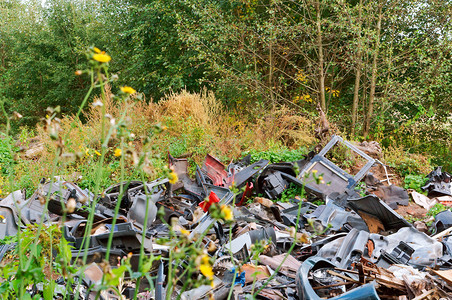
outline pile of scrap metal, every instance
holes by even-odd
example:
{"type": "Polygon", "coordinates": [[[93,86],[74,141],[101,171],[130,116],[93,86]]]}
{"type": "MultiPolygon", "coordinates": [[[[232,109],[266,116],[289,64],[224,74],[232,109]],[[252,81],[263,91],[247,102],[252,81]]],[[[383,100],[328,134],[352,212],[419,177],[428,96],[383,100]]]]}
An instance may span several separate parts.
{"type": "MultiPolygon", "coordinates": [[[[70,182],[60,181],[44,184],[27,200],[23,191],[17,191],[0,201],[0,238],[17,234],[18,224],[59,222],[67,201],[75,200],[76,206],[63,225],[64,236],[73,246],[73,260],[85,256],[91,265],[85,272],[84,285],[88,291],[101,280],[102,270],[95,265],[105,258],[109,234],[113,230],[110,264],[114,266],[117,258],[132,254],[132,268],[136,268],[142,242],[147,255],[161,255],[164,259],[150,270],[154,289],[150,294],[140,290],[143,299],[164,299],[168,268],[171,263],[167,259],[170,248],[157,242],[169,234],[168,223],[189,232],[191,241],[203,234],[206,240],[205,245],[216,244],[207,254],[215,258],[213,285],[203,285],[195,289],[181,292],[182,283],[178,282],[172,296],[184,299],[246,299],[251,298],[263,299],[452,299],[452,211],[440,213],[434,225],[438,232],[431,236],[419,231],[392,209],[407,204],[408,195],[404,189],[382,183],[369,173],[373,166],[381,163],[338,136],[334,136],[318,154],[311,153],[301,161],[270,164],[266,159],[251,163],[249,157],[227,166],[208,154],[202,167],[196,166],[195,180],[188,175],[188,160],[169,157],[169,165],[178,174],[178,182],[170,184],[167,178],[147,183],[137,181],[123,182],[107,189],[98,198],[70,182]],[[355,175],[351,175],[332,162],[327,155],[338,143],[365,162],[355,175]],[[230,225],[216,221],[203,206],[203,200],[213,196],[218,203],[233,205],[234,223],[230,225]],[[281,197],[287,188],[299,187],[305,191],[301,196],[282,202],[281,197]],[[93,226],[87,226],[89,213],[85,208],[94,202],[93,226]],[[376,193],[357,193],[356,188],[362,182],[366,182],[368,190],[376,193]],[[256,255],[252,246],[258,242],[266,246],[256,255]],[[40,204],[48,200],[48,212],[40,204]],[[162,220],[157,216],[159,210],[164,211],[162,220]],[[120,217],[113,221],[116,209],[120,217]],[[88,239],[84,238],[86,230],[90,230],[88,239]]],[[[131,285],[123,290],[127,299],[133,295],[135,286],[131,285]]],[[[425,189],[444,191],[444,187],[434,183],[425,189]]],[[[0,247],[0,258],[13,247],[0,247]]],[[[432,174],[432,180],[439,180],[437,174],[432,174]]]]}

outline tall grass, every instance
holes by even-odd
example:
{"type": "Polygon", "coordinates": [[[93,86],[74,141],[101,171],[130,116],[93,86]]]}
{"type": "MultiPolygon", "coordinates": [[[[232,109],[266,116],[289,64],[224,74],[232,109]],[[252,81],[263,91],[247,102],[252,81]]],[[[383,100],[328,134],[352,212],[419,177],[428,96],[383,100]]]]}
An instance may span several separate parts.
{"type": "MultiPolygon", "coordinates": [[[[117,100],[112,93],[110,85],[105,85],[104,111],[108,122],[119,119],[123,111],[128,111],[124,121],[125,125],[123,129],[129,133],[125,145],[125,152],[131,153],[125,163],[126,177],[131,176],[133,171],[133,155],[138,156],[142,152],[145,141],[149,139],[155,124],[160,124],[164,131],[152,139],[151,171],[146,176],[147,181],[161,175],[160,169],[166,164],[166,152],[170,152],[175,156],[188,155],[197,163],[201,163],[206,153],[210,153],[226,161],[239,158],[243,152],[251,150],[261,151],[281,149],[297,149],[301,147],[310,147],[316,142],[312,134],[314,125],[311,120],[286,107],[279,108],[251,121],[244,111],[242,116],[227,110],[211,92],[191,93],[184,91],[168,95],[158,103],[149,102],[132,95],[131,101],[125,102],[117,100]]],[[[44,149],[31,158],[23,156],[17,157],[14,176],[14,183],[11,189],[0,180],[0,188],[6,193],[23,188],[33,191],[42,178],[50,178],[50,167],[57,155],[61,156],[54,172],[70,181],[75,181],[86,188],[93,188],[94,178],[93,167],[100,157],[96,153],[101,153],[102,110],[91,105],[82,111],[87,122],[83,122],[74,115],[63,116],[60,121],[61,135],[69,134],[70,138],[64,141],[65,153],[77,154],[77,161],[72,156],[57,154],[57,145],[42,125],[36,126],[37,137],[44,145],[44,149]]],[[[102,174],[101,187],[105,188],[119,180],[119,166],[113,154],[120,143],[120,138],[114,133],[109,140],[105,155],[105,167],[102,174]]],[[[93,102],[99,101],[101,97],[94,97],[93,102]]]]}

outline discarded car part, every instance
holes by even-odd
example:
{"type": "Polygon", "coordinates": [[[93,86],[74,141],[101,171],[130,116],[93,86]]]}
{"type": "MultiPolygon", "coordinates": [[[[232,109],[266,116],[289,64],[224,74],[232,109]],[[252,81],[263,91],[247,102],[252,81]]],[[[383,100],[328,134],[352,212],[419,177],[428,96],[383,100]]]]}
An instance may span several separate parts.
{"type": "Polygon", "coordinates": [[[122,188],[123,195],[121,199],[121,203],[120,208],[127,212],[133,204],[135,199],[139,196],[151,195],[161,193],[168,190],[169,181],[166,177],[162,179],[158,179],[147,183],[143,183],[142,181],[127,181],[111,186],[104,191],[102,200],[102,204],[108,208],[115,208],[122,188]]]}
{"type": "MultiPolygon", "coordinates": [[[[141,245],[141,238],[138,234],[134,229],[132,223],[123,223],[121,224],[116,224],[113,230],[113,237],[112,248],[120,249],[126,253],[139,249],[141,245]]],[[[81,224],[85,221],[79,223],[78,227],[73,227],[70,231],[68,226],[64,226],[63,230],[63,234],[66,240],[77,249],[80,249],[82,246],[83,238],[83,234],[79,237],[75,237],[74,235],[76,231],[81,224]]],[[[107,247],[107,245],[111,229],[107,227],[108,231],[104,233],[96,235],[91,235],[87,240],[89,244],[88,247],[92,248],[95,247],[107,247]]],[[[152,244],[148,243],[145,247],[145,250],[152,251],[152,244]]]]}
{"type": "MultiPolygon", "coordinates": [[[[285,225],[290,226],[296,226],[298,216],[299,206],[297,205],[293,205],[292,207],[284,209],[280,213],[281,220],[285,225]]],[[[317,209],[317,205],[313,204],[309,202],[303,202],[301,205],[300,213],[300,217],[302,217],[298,223],[299,228],[305,227],[304,226],[304,221],[307,221],[306,220],[303,216],[313,212],[317,209]]]]}
{"type": "Polygon", "coordinates": [[[323,182],[310,182],[306,183],[306,187],[321,191],[326,196],[333,192],[341,193],[348,189],[354,188],[375,163],[376,161],[347,141],[334,134],[332,138],[323,149],[308,162],[300,172],[297,178],[303,180],[305,176],[310,175],[313,171],[323,175],[323,182]],[[338,143],[344,145],[359,156],[366,160],[366,163],[354,177],[341,169],[335,164],[324,156],[338,143]],[[331,183],[328,185],[324,183],[331,183]]]}
{"type": "Polygon", "coordinates": [[[230,165],[228,168],[229,172],[226,172],[225,167],[219,160],[212,156],[208,154],[205,159],[202,169],[212,181],[214,185],[224,187],[229,187],[234,184],[237,188],[241,188],[246,182],[255,175],[263,168],[270,162],[262,159],[248,166],[243,168],[241,167],[237,169],[230,165]]]}
{"type": "MultiPolygon", "coordinates": [[[[216,195],[220,198],[220,204],[224,204],[228,205],[232,202],[234,195],[229,189],[216,186],[207,184],[203,184],[203,188],[206,194],[210,194],[210,191],[214,191],[216,195]]],[[[195,229],[190,233],[189,238],[191,239],[196,236],[206,231],[215,221],[208,213],[204,213],[204,214],[199,221],[199,223],[195,229]]]]}
{"type": "Polygon", "coordinates": [[[352,211],[347,211],[343,208],[339,206],[333,201],[329,201],[326,205],[321,205],[313,212],[309,214],[305,214],[303,217],[307,219],[312,219],[320,221],[322,225],[326,228],[327,227],[334,231],[338,231],[343,229],[348,231],[352,228],[356,228],[368,231],[368,227],[361,217],[356,213],[352,211]]]}
{"type": "Polygon", "coordinates": [[[380,257],[376,263],[378,266],[387,269],[390,265],[397,264],[407,264],[411,258],[411,256],[414,252],[414,249],[406,243],[402,241],[401,240],[399,244],[396,248],[395,247],[391,253],[386,252],[384,249],[382,249],[380,257]]]}
{"type": "Polygon", "coordinates": [[[248,259],[250,253],[250,249],[251,245],[258,241],[265,240],[271,240],[272,243],[276,243],[276,235],[275,230],[271,227],[266,227],[268,228],[263,228],[256,230],[249,231],[241,235],[235,239],[224,245],[224,252],[227,253],[231,251],[237,259],[244,261],[248,259]]]}
{"type": "Polygon", "coordinates": [[[8,236],[13,236],[17,234],[18,228],[18,218],[15,213],[13,209],[4,206],[0,206],[0,239],[3,239],[8,236]]]}
{"type": "Polygon", "coordinates": [[[398,205],[407,206],[409,202],[409,196],[407,192],[404,188],[399,187],[395,185],[386,186],[382,185],[378,185],[372,193],[379,197],[383,201],[392,209],[397,209],[398,205]]]}
{"type": "Polygon", "coordinates": [[[244,168],[237,173],[233,174],[233,180],[232,182],[236,188],[241,188],[246,182],[252,178],[258,173],[266,166],[267,166],[269,162],[270,161],[261,159],[261,160],[250,165],[244,168]]]}
{"type": "Polygon", "coordinates": [[[278,171],[270,171],[269,173],[265,173],[261,175],[258,180],[258,192],[264,192],[265,196],[271,199],[275,199],[284,192],[283,191],[289,187],[289,183],[282,178],[282,172],[278,171]],[[261,179],[262,176],[266,176],[266,177],[261,179]]]}
{"type": "Polygon", "coordinates": [[[340,232],[342,233],[333,234],[321,239],[316,241],[309,245],[302,247],[299,251],[297,256],[299,260],[303,261],[309,257],[314,256],[318,254],[322,257],[327,258],[333,258],[336,253],[339,246],[335,247],[334,250],[330,251],[324,246],[338,239],[343,238],[348,234],[344,232],[340,232]],[[328,252],[321,256],[319,253],[320,249],[321,251],[328,252]]]}
{"type": "Polygon", "coordinates": [[[228,173],[226,172],[225,167],[220,161],[211,155],[207,153],[202,169],[207,175],[210,179],[212,181],[213,185],[220,186],[229,186],[229,185],[232,181],[232,177],[228,177],[228,173]]]}
{"type": "Polygon", "coordinates": [[[235,204],[238,206],[242,206],[244,203],[245,199],[246,199],[251,196],[252,191],[254,187],[253,184],[254,183],[248,182],[246,184],[245,191],[243,192],[240,200],[239,203],[235,204]]]}
{"type": "MultiPolygon", "coordinates": [[[[196,201],[193,203],[191,203],[191,200],[187,198],[183,195],[178,195],[180,196],[175,196],[170,198],[166,197],[162,197],[156,204],[159,210],[163,206],[164,214],[163,218],[166,223],[171,224],[171,219],[175,218],[178,219],[183,218],[187,221],[193,221],[193,213],[195,209],[196,205],[196,201]]],[[[160,220],[159,220],[154,221],[159,224],[160,220]]]]}
{"type": "MultiPolygon", "coordinates": [[[[87,254],[87,259],[86,261],[88,264],[93,262],[98,263],[102,263],[103,260],[107,251],[107,248],[100,246],[95,246],[97,247],[88,248],[86,252],[87,254]]],[[[128,252],[126,252],[121,249],[112,248],[110,251],[110,256],[109,261],[110,265],[114,265],[118,263],[118,259],[128,255],[128,252]]],[[[71,250],[72,257],[72,261],[77,261],[77,259],[82,259],[84,256],[85,250],[73,249],[75,250],[71,250]]]]}
{"type": "Polygon", "coordinates": [[[157,207],[155,203],[159,200],[163,191],[158,192],[149,196],[145,195],[138,195],[132,200],[133,202],[128,212],[127,218],[131,221],[133,221],[143,229],[145,225],[149,228],[155,220],[158,211],[157,207]],[[147,223],[148,224],[144,224],[146,215],[146,206],[148,213],[147,223]]]}
{"type": "Polygon", "coordinates": [[[368,241],[369,233],[365,231],[361,231],[353,228],[347,235],[343,241],[341,246],[335,256],[334,261],[335,264],[342,268],[350,268],[351,264],[358,261],[362,257],[364,248],[368,241]]]}
{"type": "Polygon", "coordinates": [[[279,197],[283,192],[285,190],[292,184],[299,187],[304,188],[307,195],[311,194],[316,196],[318,198],[326,198],[322,191],[312,186],[304,184],[301,180],[296,177],[294,172],[292,163],[284,163],[282,164],[274,164],[270,165],[263,170],[261,174],[257,179],[257,192],[264,194],[267,198],[271,199],[275,199],[279,197]]]}
{"type": "Polygon", "coordinates": [[[435,222],[434,224],[435,232],[438,233],[442,232],[447,229],[451,227],[452,227],[452,211],[448,210],[446,210],[439,213],[435,216],[435,222]]]}
{"type": "Polygon", "coordinates": [[[349,199],[347,202],[350,207],[363,218],[369,228],[370,232],[374,233],[378,233],[382,229],[386,231],[392,229],[397,230],[403,227],[409,227],[413,226],[393,210],[389,206],[374,195],[369,195],[359,199],[349,199]]]}
{"type": "Polygon", "coordinates": [[[452,196],[451,184],[452,176],[451,174],[442,171],[442,167],[438,166],[437,168],[427,175],[428,181],[424,187],[420,188],[424,191],[428,191],[428,197],[446,195],[452,196]]]}
{"type": "Polygon", "coordinates": [[[423,233],[418,231],[412,227],[403,227],[393,234],[383,237],[380,235],[371,235],[370,237],[375,243],[374,257],[377,257],[383,252],[380,250],[391,251],[399,245],[401,241],[402,241],[411,247],[414,251],[410,257],[409,264],[420,268],[435,265],[436,261],[443,256],[443,244],[423,233]],[[380,245],[379,242],[384,239],[386,242],[380,245]]]}
{"type": "Polygon", "coordinates": [[[201,199],[202,199],[203,191],[200,180],[201,181],[205,182],[204,176],[197,165],[196,177],[197,177],[195,182],[189,177],[188,172],[188,159],[175,158],[168,154],[169,164],[170,168],[173,168],[175,173],[178,175],[178,180],[175,184],[171,185],[171,195],[172,192],[182,188],[189,193],[201,199]]]}
{"type": "MultiPolygon", "coordinates": [[[[315,289],[312,287],[310,278],[312,273],[322,268],[335,268],[336,266],[332,263],[320,257],[311,257],[304,261],[302,265],[298,270],[296,280],[296,284],[298,296],[299,300],[310,300],[321,299],[321,297],[317,294],[315,289]]],[[[346,299],[369,300],[379,300],[375,287],[373,283],[369,283],[353,289],[338,296],[330,298],[328,299],[346,299]]],[[[350,280],[353,284],[353,281],[350,277],[350,280]]]]}
{"type": "Polygon", "coordinates": [[[58,195],[63,199],[67,199],[71,197],[77,200],[83,199],[89,202],[95,197],[91,192],[82,189],[73,183],[61,180],[56,180],[48,183],[42,182],[42,184],[35,192],[27,201],[27,206],[34,211],[42,213],[44,208],[42,204],[43,200],[48,200],[45,198],[50,198],[51,195],[58,195]]]}
{"type": "Polygon", "coordinates": [[[211,205],[215,203],[219,203],[220,202],[220,198],[216,195],[214,191],[211,191],[207,199],[207,200],[202,201],[199,205],[202,209],[204,212],[208,212],[209,209],[211,205]]]}
{"type": "Polygon", "coordinates": [[[103,194],[105,195],[102,203],[108,207],[113,207],[116,205],[122,187],[123,193],[121,200],[121,208],[128,209],[132,204],[132,199],[130,199],[130,196],[135,196],[134,192],[142,190],[143,186],[143,181],[124,181],[126,182],[119,183],[111,186],[106,189],[103,194]]]}
{"type": "Polygon", "coordinates": [[[5,198],[0,201],[0,215],[3,215],[0,218],[0,228],[2,228],[0,232],[2,235],[8,233],[17,232],[17,225],[19,225],[19,219],[25,224],[31,224],[44,222],[48,220],[48,215],[43,215],[43,206],[39,202],[35,204],[32,198],[26,200],[26,195],[25,190],[18,190],[11,193],[5,198]],[[14,222],[16,226],[13,225],[14,222]]]}

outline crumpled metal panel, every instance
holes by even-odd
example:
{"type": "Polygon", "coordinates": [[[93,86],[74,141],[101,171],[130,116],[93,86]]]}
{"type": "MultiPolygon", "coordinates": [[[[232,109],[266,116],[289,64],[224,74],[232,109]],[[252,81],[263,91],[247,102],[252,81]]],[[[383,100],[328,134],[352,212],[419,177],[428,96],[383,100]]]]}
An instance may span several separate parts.
{"type": "Polygon", "coordinates": [[[426,185],[422,187],[422,190],[429,192],[429,196],[440,195],[447,195],[452,196],[452,191],[451,186],[452,182],[452,175],[446,172],[442,171],[442,167],[440,166],[434,170],[430,173],[427,176],[429,180],[426,185]]]}
{"type": "Polygon", "coordinates": [[[329,225],[331,230],[338,231],[342,229],[346,223],[356,228],[364,230],[368,230],[366,225],[359,215],[352,211],[347,211],[343,208],[335,204],[334,201],[330,201],[325,205],[321,205],[312,213],[303,215],[304,218],[309,219],[314,219],[320,221],[322,225],[326,227],[329,225]]]}
{"type": "MultiPolygon", "coordinates": [[[[360,215],[363,213],[368,215],[373,216],[380,220],[384,226],[384,230],[389,230],[393,229],[397,230],[403,227],[412,227],[412,225],[402,217],[389,207],[389,206],[374,195],[369,195],[359,199],[351,199],[347,200],[348,205],[357,213],[360,215]]],[[[372,225],[367,224],[369,228],[372,225]]]]}

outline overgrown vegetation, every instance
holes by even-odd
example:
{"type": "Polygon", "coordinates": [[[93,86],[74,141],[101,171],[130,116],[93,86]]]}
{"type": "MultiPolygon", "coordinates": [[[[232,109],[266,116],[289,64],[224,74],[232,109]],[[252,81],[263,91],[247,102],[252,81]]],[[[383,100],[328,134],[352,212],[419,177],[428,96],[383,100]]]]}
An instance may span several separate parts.
{"type": "Polygon", "coordinates": [[[431,216],[434,217],[439,213],[446,210],[450,209],[450,208],[446,206],[441,203],[437,203],[427,212],[427,216],[431,216]]]}
{"type": "MultiPolygon", "coordinates": [[[[148,180],[172,174],[166,166],[167,154],[186,156],[199,164],[207,152],[226,162],[250,153],[252,162],[263,158],[273,162],[300,160],[317,142],[315,134],[328,127],[329,133],[340,133],[357,140],[374,139],[384,147],[384,161],[405,179],[405,187],[420,190],[433,164],[443,163],[446,171],[452,167],[450,122],[452,81],[452,58],[450,1],[427,2],[417,0],[385,1],[244,1],[214,2],[206,0],[169,1],[113,0],[101,1],[46,0],[9,0],[0,2],[0,100],[3,117],[0,121],[0,198],[20,188],[34,192],[42,178],[53,179],[56,174],[97,194],[111,184],[130,179],[148,180]],[[98,44],[116,59],[110,60],[110,56],[93,46],[98,44]]],[[[54,292],[56,277],[64,275],[68,283],[68,294],[78,293],[76,279],[81,273],[72,262],[68,245],[57,228],[38,225],[19,232],[15,238],[1,243],[19,242],[15,252],[9,254],[8,267],[2,266],[0,293],[6,297],[26,299],[28,284],[43,283],[43,298],[54,292]]],[[[138,285],[158,257],[144,258],[141,248],[139,271],[132,272],[127,257],[114,269],[107,269],[97,292],[99,296],[109,290],[119,294],[124,273],[129,272],[138,285]]],[[[172,246],[185,249],[191,257],[187,271],[190,276],[200,272],[201,281],[187,281],[186,288],[210,282],[209,268],[213,264],[183,232],[180,240],[172,239],[172,246]]],[[[329,157],[346,171],[356,164],[356,158],[340,150],[329,157]]],[[[282,201],[304,194],[300,187],[291,187],[284,192],[282,201]]],[[[227,208],[214,206],[212,213],[218,219],[226,220],[227,208]]],[[[447,208],[437,204],[428,214],[432,216],[447,208]]],[[[182,261],[182,252],[173,253],[176,261],[182,261]]]]}
{"type": "MultiPolygon", "coordinates": [[[[23,125],[32,126],[46,115],[45,108],[60,106],[64,114],[75,113],[90,85],[89,77],[76,76],[73,71],[88,68],[84,55],[85,49],[95,44],[105,49],[115,57],[110,66],[110,73],[119,74],[118,85],[127,83],[145,95],[148,101],[164,99],[185,89],[188,93],[199,93],[206,87],[215,94],[217,100],[234,120],[226,123],[237,132],[248,123],[280,121],[286,114],[266,114],[285,104],[292,113],[286,120],[287,130],[311,129],[301,118],[317,117],[316,104],[320,106],[338,131],[355,139],[374,139],[386,147],[400,148],[405,153],[430,153],[435,163],[450,168],[450,125],[452,78],[450,1],[401,0],[396,2],[372,1],[242,1],[214,2],[207,0],[172,1],[110,0],[100,2],[92,1],[48,0],[44,2],[35,0],[7,0],[0,3],[0,98],[4,99],[9,112],[18,111],[24,117],[12,126],[17,133],[23,125]]],[[[185,137],[197,136],[186,143],[195,143],[199,136],[209,135],[203,130],[187,133],[185,137]]],[[[172,144],[176,153],[187,151],[188,144],[172,144]]],[[[200,144],[197,151],[201,152],[207,145],[200,144]]],[[[111,92],[118,93],[117,87],[111,92]]]]}
{"type": "Polygon", "coordinates": [[[405,176],[404,183],[404,188],[407,189],[413,189],[420,193],[424,193],[425,192],[421,190],[421,187],[425,186],[426,182],[427,184],[428,179],[425,175],[409,174],[405,176]]]}

